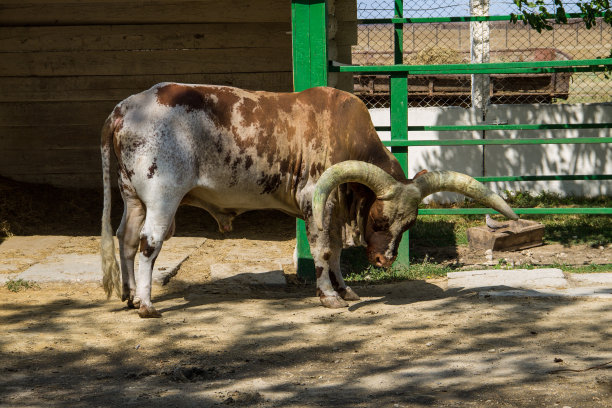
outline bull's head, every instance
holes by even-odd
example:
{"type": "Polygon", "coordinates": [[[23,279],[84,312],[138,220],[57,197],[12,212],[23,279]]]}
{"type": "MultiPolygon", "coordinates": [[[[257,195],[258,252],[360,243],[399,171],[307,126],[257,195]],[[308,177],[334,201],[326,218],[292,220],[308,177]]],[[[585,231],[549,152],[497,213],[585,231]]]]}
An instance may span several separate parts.
{"type": "Polygon", "coordinates": [[[406,183],[399,182],[377,166],[362,161],[345,161],[332,166],[323,173],[317,183],[313,197],[313,215],[317,226],[321,231],[324,227],[325,207],[328,196],[340,184],[352,182],[363,184],[372,190],[377,197],[369,209],[364,233],[367,244],[367,252],[370,263],[379,266],[388,267],[393,263],[396,257],[402,234],[415,223],[418,212],[418,205],[428,195],[442,191],[456,192],[470,197],[498,211],[514,221],[519,218],[502,198],[468,175],[450,171],[438,171],[426,173],[406,183]]]}

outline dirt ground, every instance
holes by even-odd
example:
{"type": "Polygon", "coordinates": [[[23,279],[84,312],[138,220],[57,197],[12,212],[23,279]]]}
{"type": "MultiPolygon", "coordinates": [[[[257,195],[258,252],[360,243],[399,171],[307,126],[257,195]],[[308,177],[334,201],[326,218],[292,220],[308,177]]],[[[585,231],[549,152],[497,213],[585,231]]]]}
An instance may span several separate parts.
{"type": "MultiPolygon", "coordinates": [[[[290,279],[286,287],[260,287],[210,283],[209,268],[230,250],[274,247],[290,258],[294,247],[295,221],[279,213],[251,213],[237,218],[234,231],[223,238],[209,216],[196,209],[184,209],[177,215],[177,235],[206,237],[206,242],[188,259],[168,285],[153,287],[153,301],[164,316],[160,319],[141,319],[116,298],[107,301],[98,283],[48,284],[16,293],[0,287],[0,407],[62,406],[81,407],[131,406],[360,407],[450,407],[463,406],[486,407],[612,407],[612,305],[608,300],[483,298],[470,291],[448,290],[445,279],[353,287],[363,298],[342,311],[321,308],[313,285],[297,282],[289,266],[285,271],[290,279]]],[[[73,238],[56,251],[90,251],[97,245],[98,209],[79,207],[60,196],[64,210],[51,210],[22,224],[21,234],[69,235],[73,238]]],[[[571,260],[588,249],[576,249],[575,254],[562,249],[571,260]]],[[[25,220],[24,216],[9,214],[9,221],[25,220]]],[[[449,250],[437,255],[432,249],[432,257],[448,258],[449,250]]],[[[122,206],[115,204],[115,225],[122,206]]],[[[472,254],[482,262],[485,255],[472,254]]]]}
{"type": "Polygon", "coordinates": [[[364,407],[476,406],[525,407],[612,407],[612,365],[576,372],[612,361],[612,304],[608,301],[557,299],[486,299],[469,292],[446,291],[444,281],[416,281],[356,288],[363,298],[345,310],[331,310],[320,307],[311,287],[290,286],[280,289],[216,286],[208,284],[204,276],[180,275],[167,286],[154,288],[154,301],[164,315],[161,319],[139,319],[135,311],[126,309],[116,298],[106,302],[99,285],[48,284],[38,289],[15,293],[0,288],[0,322],[3,334],[0,338],[0,405],[9,407],[52,406],[135,406],[364,407]]]}
{"type": "MultiPolygon", "coordinates": [[[[208,267],[234,248],[277,246],[290,256],[294,246],[292,220],[249,216],[237,223],[237,231],[224,239],[210,231],[207,241],[182,266],[176,277],[165,287],[154,286],[154,302],[163,315],[161,319],[141,319],[117,299],[106,300],[99,284],[41,284],[40,288],[14,293],[0,288],[0,405],[9,407],[42,406],[137,406],[360,407],[479,406],[524,407],[539,406],[612,407],[612,364],[582,372],[557,370],[582,370],[612,361],[612,304],[606,300],[544,299],[487,299],[468,291],[447,290],[445,279],[354,287],[363,298],[344,311],[321,308],[312,285],[299,283],[293,278],[285,288],[252,287],[210,283],[208,267]]],[[[96,237],[84,236],[71,238],[68,247],[86,249],[95,244],[96,237]]]]}

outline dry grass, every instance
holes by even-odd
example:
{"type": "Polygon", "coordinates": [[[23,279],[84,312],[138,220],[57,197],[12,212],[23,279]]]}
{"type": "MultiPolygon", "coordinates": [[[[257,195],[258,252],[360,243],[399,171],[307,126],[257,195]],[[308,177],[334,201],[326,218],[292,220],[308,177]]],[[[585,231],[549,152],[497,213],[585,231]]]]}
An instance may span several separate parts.
{"type": "MultiPolygon", "coordinates": [[[[589,31],[580,25],[576,30],[576,25],[558,26],[552,31],[539,34],[534,30],[527,29],[521,24],[508,24],[507,30],[505,25],[493,24],[490,31],[490,47],[492,51],[508,49],[549,48],[556,48],[576,59],[596,58],[608,55],[612,46],[612,31],[606,28],[602,30],[599,25],[589,31]]],[[[406,56],[431,48],[441,48],[450,49],[469,56],[470,44],[469,24],[419,24],[412,26],[406,25],[403,38],[404,48],[406,56]]],[[[393,25],[377,25],[359,26],[358,31],[358,44],[352,48],[354,52],[360,52],[389,53],[389,55],[379,55],[381,62],[370,62],[376,64],[385,63],[388,58],[392,64],[393,44],[393,25]]],[[[353,62],[358,64],[363,57],[353,55],[353,62]]]]}
{"type": "Polygon", "coordinates": [[[445,64],[455,64],[467,62],[463,56],[456,50],[449,48],[435,46],[433,47],[429,47],[409,56],[408,63],[412,65],[422,65],[445,64]]]}

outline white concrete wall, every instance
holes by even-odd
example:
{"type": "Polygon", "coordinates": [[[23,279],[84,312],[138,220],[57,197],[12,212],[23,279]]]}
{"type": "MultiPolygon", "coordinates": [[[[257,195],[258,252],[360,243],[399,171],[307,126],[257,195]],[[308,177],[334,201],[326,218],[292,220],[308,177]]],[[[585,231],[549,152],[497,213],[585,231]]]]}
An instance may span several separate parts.
{"type": "MultiPolygon", "coordinates": [[[[423,169],[434,170],[454,170],[474,176],[555,175],[588,174],[612,174],[612,144],[576,144],[572,145],[530,145],[409,147],[409,176],[423,169]]],[[[485,123],[532,124],[589,123],[612,122],[612,104],[535,105],[491,105],[488,109],[485,123]]],[[[463,138],[517,138],[586,137],[611,136],[611,129],[589,129],[583,130],[498,131],[452,132],[410,132],[409,138],[413,140],[427,140],[463,138]]],[[[528,190],[535,193],[546,191],[567,195],[590,196],[612,194],[612,180],[598,181],[562,181],[506,182],[486,183],[493,191],[514,190],[528,190]]],[[[410,125],[469,125],[482,124],[478,110],[455,107],[436,108],[409,108],[408,119],[410,125]]],[[[389,126],[389,109],[372,109],[370,112],[375,126],[389,126]]],[[[434,195],[438,201],[454,201],[460,196],[452,194],[434,195]]],[[[382,140],[390,140],[390,132],[378,132],[382,140]]]]}

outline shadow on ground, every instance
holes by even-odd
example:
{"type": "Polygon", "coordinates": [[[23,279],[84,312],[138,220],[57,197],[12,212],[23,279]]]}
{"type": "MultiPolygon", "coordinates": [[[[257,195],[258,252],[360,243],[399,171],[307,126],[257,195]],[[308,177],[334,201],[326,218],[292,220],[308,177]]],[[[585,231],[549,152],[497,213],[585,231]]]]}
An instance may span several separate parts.
{"type": "Polygon", "coordinates": [[[612,359],[612,306],[607,302],[583,302],[571,300],[486,300],[470,292],[446,291],[436,285],[419,281],[357,288],[363,299],[342,310],[323,309],[312,295],[313,287],[278,289],[229,287],[225,285],[192,284],[176,281],[154,300],[164,315],[162,319],[142,320],[115,300],[104,302],[97,288],[68,286],[11,294],[2,291],[1,320],[4,333],[0,340],[1,402],[14,407],[38,405],[53,406],[211,406],[216,405],[288,407],[332,406],[343,407],[398,406],[533,406],[543,405],[600,406],[612,396],[612,374],[609,370],[548,374],[558,368],[586,368],[612,359]]]}

